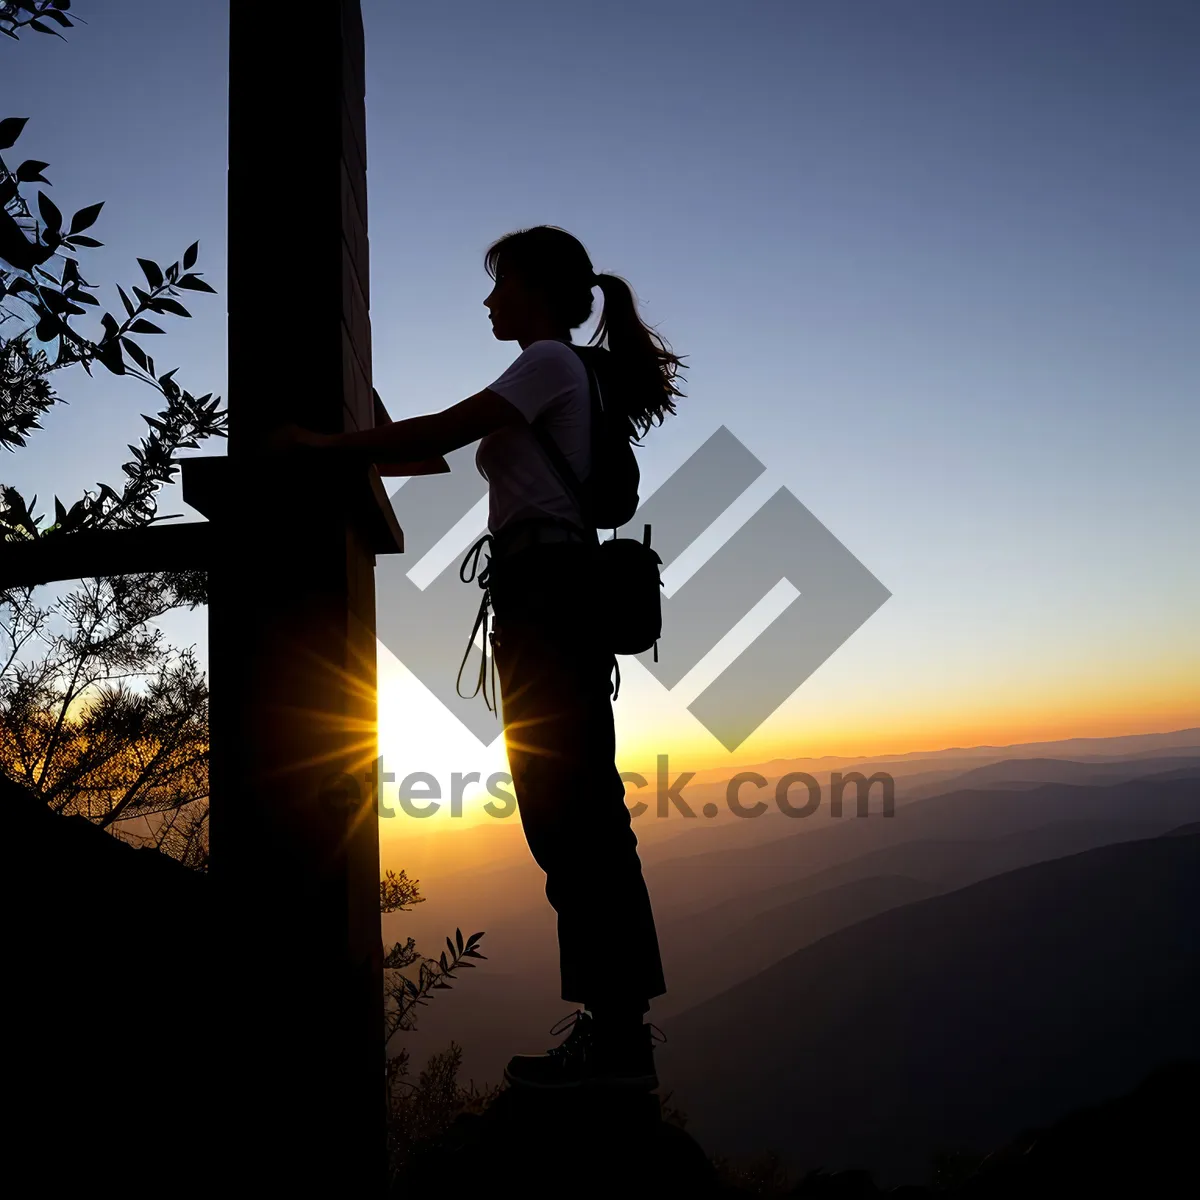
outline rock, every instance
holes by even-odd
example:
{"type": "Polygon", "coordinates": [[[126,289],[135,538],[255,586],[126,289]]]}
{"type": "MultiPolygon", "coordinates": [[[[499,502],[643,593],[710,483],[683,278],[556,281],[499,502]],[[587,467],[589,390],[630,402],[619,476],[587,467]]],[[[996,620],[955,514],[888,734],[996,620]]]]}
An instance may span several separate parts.
{"type": "Polygon", "coordinates": [[[460,1116],[446,1134],[412,1158],[394,1182],[394,1196],[418,1196],[426,1186],[437,1196],[477,1195],[482,1184],[494,1183],[523,1196],[662,1196],[701,1197],[723,1195],[714,1165],[686,1131],[663,1120],[659,1096],[652,1093],[621,1094],[594,1090],[565,1093],[510,1088],[502,1091],[483,1114],[460,1116]]]}
{"type": "Polygon", "coordinates": [[[829,1173],[820,1170],[809,1172],[791,1193],[796,1196],[810,1197],[814,1200],[872,1200],[882,1194],[867,1170],[847,1170],[829,1173]]]}

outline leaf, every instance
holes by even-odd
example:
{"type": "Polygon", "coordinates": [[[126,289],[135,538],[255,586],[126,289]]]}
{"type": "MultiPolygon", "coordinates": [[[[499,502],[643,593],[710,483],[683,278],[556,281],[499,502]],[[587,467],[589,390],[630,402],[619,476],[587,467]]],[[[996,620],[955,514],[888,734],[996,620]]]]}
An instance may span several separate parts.
{"type": "Polygon", "coordinates": [[[86,499],[81,499],[75,503],[67,513],[63,525],[64,529],[71,529],[76,528],[83,523],[87,515],[87,503],[86,499]]]}
{"type": "Polygon", "coordinates": [[[215,294],[216,290],[204,281],[196,274],[186,274],[179,279],[177,286],[184,289],[200,291],[215,294]]]}
{"type": "Polygon", "coordinates": [[[133,317],[135,313],[135,308],[124,289],[118,285],[117,287],[120,297],[129,317],[133,317]]]}
{"type": "Polygon", "coordinates": [[[191,315],[183,305],[176,301],[166,297],[160,297],[154,301],[154,306],[156,310],[183,317],[190,317],[191,315]]]}
{"type": "Polygon", "coordinates": [[[160,287],[164,281],[162,272],[158,265],[151,260],[139,258],[137,260],[145,275],[149,286],[153,289],[160,287]]]}
{"type": "Polygon", "coordinates": [[[35,331],[35,335],[39,341],[48,342],[58,336],[59,324],[59,319],[51,315],[47,315],[38,322],[35,331]]]}
{"type": "Polygon", "coordinates": [[[115,341],[108,341],[97,347],[96,357],[110,372],[116,375],[123,375],[127,372],[120,352],[120,344],[115,341]]]}
{"type": "Polygon", "coordinates": [[[17,167],[15,175],[18,180],[26,183],[41,182],[49,185],[49,181],[44,178],[40,172],[50,164],[37,160],[26,160],[17,167]]]}
{"type": "Polygon", "coordinates": [[[191,244],[185,252],[183,259],[183,269],[188,272],[195,265],[198,255],[198,241],[191,244]]]}
{"type": "Polygon", "coordinates": [[[74,214],[68,233],[73,234],[80,232],[94,224],[105,202],[98,203],[85,207],[74,214]]]}
{"type": "Polygon", "coordinates": [[[7,118],[0,121],[0,150],[7,149],[15,144],[29,118],[7,118]]]}
{"type": "Polygon", "coordinates": [[[42,11],[42,15],[49,19],[53,20],[57,23],[66,28],[72,28],[73,24],[66,16],[52,8],[47,8],[42,11]]]}
{"type": "Polygon", "coordinates": [[[90,294],[81,291],[77,291],[73,294],[73,298],[80,303],[90,305],[94,305],[98,306],[99,302],[96,298],[90,294]]]}
{"type": "Polygon", "coordinates": [[[147,358],[143,350],[134,342],[126,337],[121,337],[121,343],[125,350],[138,366],[145,370],[147,369],[147,358]]]}
{"type": "Polygon", "coordinates": [[[96,248],[101,247],[103,243],[87,235],[76,235],[68,239],[69,244],[91,248],[96,248]]]}
{"type": "Polygon", "coordinates": [[[462,933],[460,928],[456,930],[456,936],[457,948],[460,953],[464,948],[464,942],[462,933]]]}
{"type": "Polygon", "coordinates": [[[44,192],[38,192],[38,206],[43,221],[48,228],[56,233],[61,229],[63,217],[61,212],[50,198],[44,192]]]}
{"type": "Polygon", "coordinates": [[[138,320],[134,321],[130,327],[130,332],[140,333],[161,334],[165,332],[162,329],[146,319],[139,318],[138,320]]]}

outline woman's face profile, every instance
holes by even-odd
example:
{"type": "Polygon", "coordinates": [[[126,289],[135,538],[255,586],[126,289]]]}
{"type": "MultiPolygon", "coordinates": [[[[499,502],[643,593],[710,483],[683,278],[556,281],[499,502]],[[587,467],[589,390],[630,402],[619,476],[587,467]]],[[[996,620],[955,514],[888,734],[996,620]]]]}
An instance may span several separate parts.
{"type": "Polygon", "coordinates": [[[528,326],[533,306],[532,297],[517,275],[498,271],[495,284],[484,302],[489,311],[494,338],[501,341],[519,340],[524,329],[528,326]]]}

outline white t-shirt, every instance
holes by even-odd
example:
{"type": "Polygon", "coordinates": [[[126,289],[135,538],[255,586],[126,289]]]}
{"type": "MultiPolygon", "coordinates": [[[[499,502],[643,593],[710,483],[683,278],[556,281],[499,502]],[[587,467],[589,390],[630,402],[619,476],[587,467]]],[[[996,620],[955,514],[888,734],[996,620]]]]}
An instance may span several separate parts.
{"type": "MultiPolygon", "coordinates": [[[[489,389],[510,402],[530,422],[539,417],[579,479],[585,479],[590,468],[590,395],[587,371],[577,354],[566,344],[552,339],[531,343],[489,389]]],[[[513,520],[546,515],[582,524],[578,507],[533,433],[527,426],[512,426],[489,434],[480,441],[476,457],[477,467],[489,483],[489,530],[494,533],[513,520]]]]}

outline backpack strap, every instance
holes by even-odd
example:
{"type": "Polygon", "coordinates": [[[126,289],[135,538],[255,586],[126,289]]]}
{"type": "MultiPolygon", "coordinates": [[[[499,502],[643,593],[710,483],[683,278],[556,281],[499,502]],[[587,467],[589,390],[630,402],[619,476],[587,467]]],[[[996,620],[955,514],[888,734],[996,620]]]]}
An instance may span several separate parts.
{"type": "MultiPolygon", "coordinates": [[[[583,486],[577,475],[544,424],[538,418],[529,424],[529,428],[539,443],[558,476],[576,503],[585,525],[598,540],[598,534],[588,512],[588,507],[583,492],[583,486]]],[[[595,436],[598,425],[597,414],[602,413],[598,385],[591,365],[579,354],[588,376],[590,397],[589,452],[594,464],[597,457],[595,436]]]]}

